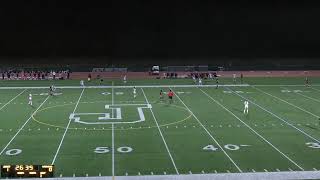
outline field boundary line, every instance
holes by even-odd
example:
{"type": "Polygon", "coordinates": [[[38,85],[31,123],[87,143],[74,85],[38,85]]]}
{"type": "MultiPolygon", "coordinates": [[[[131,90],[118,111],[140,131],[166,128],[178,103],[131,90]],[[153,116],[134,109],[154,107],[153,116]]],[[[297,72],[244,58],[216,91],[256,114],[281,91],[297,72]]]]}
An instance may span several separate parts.
{"type": "MultiPolygon", "coordinates": [[[[248,98],[245,97],[236,92],[231,89],[228,89],[238,96],[249,101],[251,103],[255,105],[266,112],[267,112],[278,119],[295,129],[306,136],[315,141],[319,143],[320,143],[320,141],[307,133],[304,131],[298,128],[286,120],[282,118],[270,111],[258,104],[254,102],[248,98]]],[[[258,89],[257,87],[256,89],[258,89]]],[[[263,90],[262,92],[264,92],[263,90]]]]}
{"type": "MultiPolygon", "coordinates": [[[[141,88],[159,88],[164,87],[162,88],[168,87],[166,88],[173,87],[173,88],[178,87],[216,87],[216,84],[204,85],[195,85],[187,84],[175,85],[165,84],[163,85],[136,85],[116,86],[110,86],[112,85],[106,86],[107,85],[99,86],[59,86],[55,86],[56,88],[61,89],[80,89],[84,88],[88,89],[93,88],[101,89],[120,88],[134,88],[132,87],[141,88]]],[[[251,84],[253,85],[247,84],[219,84],[219,87],[247,87],[251,86],[262,87],[270,87],[289,86],[287,87],[294,86],[303,87],[306,85],[296,84],[287,84],[289,85],[281,84],[276,84],[262,85],[256,84],[258,85],[251,84]]],[[[13,89],[48,89],[48,86],[10,86],[6,87],[0,87],[0,90],[13,89]]],[[[320,86],[320,84],[313,84],[312,86],[316,87],[320,86]]]]}
{"type": "MultiPolygon", "coordinates": [[[[57,156],[60,150],[62,144],[64,140],[65,136],[67,132],[71,122],[71,118],[69,118],[69,121],[66,128],[61,140],[57,150],[55,154],[51,164],[53,165],[55,162],[57,156]]],[[[73,111],[74,114],[77,108],[81,98],[85,89],[83,87],[83,89],[80,95],[73,111]]]]}
{"type": "MultiPolygon", "coordinates": [[[[320,171],[284,171],[280,172],[266,172],[244,173],[221,173],[213,174],[215,173],[209,174],[195,174],[173,175],[152,175],[132,176],[117,176],[116,179],[119,180],[176,180],[210,180],[214,179],[223,180],[244,180],[267,179],[320,179],[320,171]]],[[[103,176],[99,177],[73,177],[72,180],[80,180],[84,179],[89,180],[113,180],[112,177],[103,176]]],[[[59,178],[46,178],[49,180],[69,180],[72,178],[65,177],[59,178]]],[[[38,180],[33,178],[32,178],[29,180],[38,180]]],[[[18,180],[20,179],[15,179],[18,180]]]]}
{"type": "MultiPolygon", "coordinates": [[[[152,109],[151,107],[150,110],[150,111],[157,126],[159,132],[163,141],[165,146],[170,158],[175,170],[178,175],[179,175],[179,172],[177,168],[174,160],[169,149],[165,139],[160,128],[156,118],[152,109]]],[[[147,103],[149,104],[149,102],[147,98],[143,89],[144,88],[141,88],[142,92],[147,103]]]]}
{"type": "MultiPolygon", "coordinates": [[[[170,87],[199,87],[197,86],[206,87],[216,87],[216,85],[139,85],[121,86],[114,86],[111,85],[107,86],[66,86],[55,86],[55,88],[62,89],[80,89],[84,88],[88,89],[93,88],[102,89],[121,88],[134,88],[132,87],[141,88],[149,88],[170,87]]],[[[23,87],[16,86],[14,87],[0,87],[0,91],[2,89],[48,89],[48,87],[47,86],[23,87]]],[[[222,84],[218,86],[225,87],[223,86],[238,87],[247,87],[251,85],[247,84],[226,84],[222,84]]]]}
{"type": "Polygon", "coordinates": [[[248,128],[255,134],[261,138],[264,141],[268,144],[274,149],[277,151],[288,160],[296,166],[303,171],[304,169],[289,157],[276,147],[269,141],[261,135],[250,126],[239,118],[239,117],[232,112],[226,107],[216,100],[211,96],[207,93],[201,89],[199,88],[202,93],[203,93],[217,104],[228,112],[242,123],[248,128]]]}
{"type": "Polygon", "coordinates": [[[28,89],[25,89],[17,95],[5,104],[0,108],[0,111],[10,103],[22,94],[28,89]]]}
{"type": "Polygon", "coordinates": [[[219,143],[213,136],[205,127],[190,109],[182,100],[176,93],[174,93],[175,95],[186,108],[192,115],[197,121],[200,125],[206,132],[211,138],[219,147],[232,163],[241,174],[242,172],[242,171],[239,167],[234,161],[223,148],[219,143]]]}
{"type": "Polygon", "coordinates": [[[11,143],[16,137],[20,132],[32,118],[34,114],[38,111],[49,98],[51,96],[47,96],[47,97],[39,106],[30,116],[26,121],[19,129],[17,132],[11,139],[7,144],[2,150],[0,153],[1,156],[3,153],[11,143]]]}

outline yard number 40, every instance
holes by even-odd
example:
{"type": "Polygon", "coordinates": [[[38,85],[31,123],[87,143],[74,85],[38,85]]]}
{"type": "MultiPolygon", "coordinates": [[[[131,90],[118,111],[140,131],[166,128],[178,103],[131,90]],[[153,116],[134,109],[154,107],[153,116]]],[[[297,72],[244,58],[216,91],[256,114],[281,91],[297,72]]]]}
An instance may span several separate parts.
{"type": "Polygon", "coordinates": [[[309,142],[305,144],[309,146],[307,147],[318,149],[320,149],[320,143],[316,142],[309,142]]]}
{"type": "MultiPolygon", "coordinates": [[[[224,148],[228,150],[235,151],[235,150],[239,150],[241,148],[237,145],[231,144],[228,144],[224,145],[224,148]]],[[[203,150],[210,151],[216,151],[219,149],[217,148],[212,145],[208,145],[204,147],[203,146],[203,150]]]]}

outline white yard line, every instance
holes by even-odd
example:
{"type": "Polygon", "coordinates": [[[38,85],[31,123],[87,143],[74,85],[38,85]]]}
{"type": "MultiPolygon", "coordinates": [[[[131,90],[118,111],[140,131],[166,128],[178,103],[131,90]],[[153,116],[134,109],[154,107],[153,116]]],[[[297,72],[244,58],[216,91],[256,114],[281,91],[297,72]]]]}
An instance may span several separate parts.
{"type": "MultiPolygon", "coordinates": [[[[288,87],[292,86],[305,87],[305,85],[299,84],[286,84],[288,85],[284,84],[265,84],[267,85],[260,84],[262,85],[256,84],[258,85],[251,84],[251,86],[262,87],[273,87],[286,86],[290,86],[288,87]]],[[[312,84],[312,86],[320,86],[320,84],[312,84]]]]}
{"type": "MultiPolygon", "coordinates": [[[[296,92],[292,91],[295,93],[299,95],[312,100],[318,102],[320,102],[320,100],[309,96],[303,94],[298,92],[296,92]]],[[[290,89],[283,87],[282,86],[283,89],[288,90],[290,89]]]]}
{"type": "Polygon", "coordinates": [[[1,156],[2,154],[11,143],[16,137],[20,132],[32,118],[35,113],[36,115],[36,113],[43,105],[49,98],[49,96],[47,96],[47,97],[40,105],[31,115],[26,121],[20,128],[17,132],[11,139],[7,144],[2,150],[0,153],[1,156]]]}
{"type": "Polygon", "coordinates": [[[1,110],[9,104],[18,97],[26,91],[28,89],[25,89],[17,95],[5,104],[0,108],[0,110],[1,110]]]}
{"type": "Polygon", "coordinates": [[[252,128],[246,123],[243,121],[237,116],[227,108],[219,102],[216,100],[211,96],[201,89],[199,88],[203,93],[217,104],[228,112],[243,124],[248,128],[255,134],[268,144],[274,149],[277,151],[284,157],[300,169],[303,170],[305,170],[294,161],[280,150],[276,147],[270,142],[256,131],[252,128]]]}
{"type": "MultiPolygon", "coordinates": [[[[71,118],[69,118],[69,121],[66,128],[61,140],[58,147],[54,157],[51,164],[53,165],[55,162],[58,154],[60,150],[62,144],[64,140],[65,136],[67,132],[71,122],[71,118]]],[[[73,111],[74,114],[77,108],[81,98],[85,89],[86,88],[83,88],[77,102],[73,111]]]]}
{"type": "MultiPolygon", "coordinates": [[[[112,105],[114,105],[114,88],[113,87],[114,83],[112,80],[112,89],[111,87],[112,91],[112,105]]],[[[114,109],[112,109],[112,113],[111,117],[114,118],[114,109]]]]}
{"type": "MultiPolygon", "coordinates": [[[[168,153],[174,167],[177,174],[179,174],[179,172],[177,168],[174,160],[168,147],[165,139],[160,128],[156,118],[152,109],[151,107],[150,110],[150,111],[157,126],[157,127],[162,139],[168,153]]],[[[141,88],[143,94],[146,100],[147,104],[149,104],[149,102],[147,98],[143,89],[141,88]]]]}
{"type": "MultiPolygon", "coordinates": [[[[114,153],[115,151],[114,147],[115,149],[114,144],[114,123],[112,123],[112,177],[116,176],[115,175],[115,157],[114,153]]],[[[114,83],[112,80],[112,105],[114,105],[114,90],[113,85],[114,87],[114,83]]],[[[112,109],[112,113],[111,117],[114,118],[114,109],[112,109]]]]}
{"type": "MultiPolygon", "coordinates": [[[[320,141],[307,133],[300,129],[295,126],[284,119],[282,118],[270,111],[256,103],[245,97],[234,91],[230,89],[228,90],[230,90],[235,94],[242,98],[247,100],[251,103],[255,105],[261,109],[267,112],[278,119],[295,129],[311,139],[319,143],[320,143],[320,141]]],[[[258,90],[260,89],[256,88],[254,88],[258,90]]],[[[263,91],[261,90],[261,92],[265,92],[263,91]]],[[[269,94],[268,92],[267,94],[269,94]]]]}
{"type": "Polygon", "coordinates": [[[264,91],[260,89],[253,86],[251,87],[261,92],[277,99],[298,109],[300,109],[300,110],[305,112],[317,118],[318,118],[320,117],[306,110],[291,103],[278,97],[264,91]]]}
{"type": "MultiPolygon", "coordinates": [[[[300,95],[308,99],[310,99],[316,101],[316,102],[320,102],[320,100],[309,96],[307,96],[303,94],[296,92],[295,93],[300,95]]],[[[319,116],[318,115],[318,117],[319,117],[319,116]]]]}
{"type": "Polygon", "coordinates": [[[310,88],[319,92],[320,92],[320,90],[316,88],[310,87],[310,88]]]}
{"type": "Polygon", "coordinates": [[[197,121],[200,125],[206,132],[211,138],[219,147],[232,163],[237,169],[239,172],[243,172],[242,171],[239,167],[234,161],[228,154],[215,138],[213,136],[200,121],[190,109],[182,100],[175,92],[175,95],[181,102],[185,107],[197,121]]]}
{"type": "Polygon", "coordinates": [[[114,178],[115,174],[115,152],[114,154],[115,150],[115,146],[114,143],[115,145],[114,140],[114,124],[112,124],[112,175],[114,178]]]}

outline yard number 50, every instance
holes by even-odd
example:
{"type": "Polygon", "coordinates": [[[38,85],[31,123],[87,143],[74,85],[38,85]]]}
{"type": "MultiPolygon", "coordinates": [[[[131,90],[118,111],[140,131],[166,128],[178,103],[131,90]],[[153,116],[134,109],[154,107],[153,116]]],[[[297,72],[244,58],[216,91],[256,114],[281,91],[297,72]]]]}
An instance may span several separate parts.
{"type": "MultiPolygon", "coordinates": [[[[110,151],[109,147],[96,147],[94,151],[96,153],[101,154],[105,153],[109,153],[110,151]]],[[[117,148],[117,151],[121,153],[129,153],[133,151],[134,150],[130,147],[128,146],[125,146],[117,148]]]]}

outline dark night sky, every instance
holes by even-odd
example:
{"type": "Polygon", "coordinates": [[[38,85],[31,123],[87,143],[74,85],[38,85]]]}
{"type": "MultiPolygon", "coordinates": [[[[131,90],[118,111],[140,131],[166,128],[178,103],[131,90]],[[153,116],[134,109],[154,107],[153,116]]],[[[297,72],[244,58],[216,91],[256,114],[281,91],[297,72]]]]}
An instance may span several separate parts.
{"type": "Polygon", "coordinates": [[[282,1],[258,1],[254,3],[242,1],[238,3],[203,1],[163,1],[107,0],[99,3],[76,1],[69,3],[65,1],[44,1],[35,1],[22,2],[7,1],[1,2],[0,11],[1,32],[0,39],[0,56],[12,58],[23,57],[97,57],[120,58],[213,58],[222,57],[243,58],[286,57],[320,57],[319,45],[320,39],[320,6],[316,4],[295,3],[282,1]]]}

